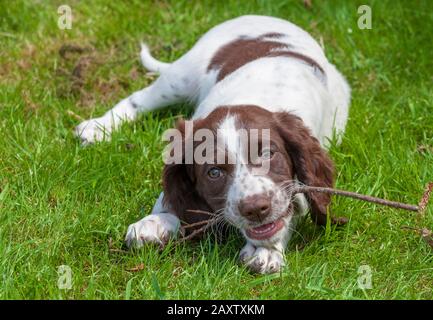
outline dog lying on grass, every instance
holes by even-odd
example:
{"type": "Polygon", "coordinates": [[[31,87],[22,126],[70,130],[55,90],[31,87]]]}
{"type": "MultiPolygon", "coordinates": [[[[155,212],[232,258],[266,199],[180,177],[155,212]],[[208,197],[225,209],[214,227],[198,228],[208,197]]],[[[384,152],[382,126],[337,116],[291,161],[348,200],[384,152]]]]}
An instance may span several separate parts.
{"type": "MultiPolygon", "coordinates": [[[[278,272],[284,264],[284,250],[296,223],[294,218],[309,211],[314,222],[322,226],[327,223],[330,195],[318,193],[294,195],[290,190],[290,184],[301,183],[312,186],[333,187],[333,164],[326,152],[327,143],[335,133],[338,140],[344,132],[350,101],[350,89],[344,78],[326,58],[322,49],[310,35],[290,22],[272,17],[249,15],[227,21],[211,29],[184,55],[173,63],[163,63],[152,57],[146,45],[142,45],[141,58],[145,68],[160,74],[159,78],[150,86],[134,93],[101,117],[85,121],[76,128],[75,132],[84,145],[105,139],[124,122],[135,120],[138,114],[182,102],[192,102],[196,107],[191,120],[178,122],[176,129],[170,136],[170,148],[166,155],[163,176],[163,189],[150,215],[129,226],[126,236],[127,246],[141,246],[146,242],[164,243],[182,233],[193,231],[182,227],[181,222],[192,224],[209,219],[207,212],[237,227],[247,240],[240,254],[241,261],[254,271],[262,273],[278,272]]],[[[343,220],[329,217],[331,222],[338,223],[343,220]]]]}

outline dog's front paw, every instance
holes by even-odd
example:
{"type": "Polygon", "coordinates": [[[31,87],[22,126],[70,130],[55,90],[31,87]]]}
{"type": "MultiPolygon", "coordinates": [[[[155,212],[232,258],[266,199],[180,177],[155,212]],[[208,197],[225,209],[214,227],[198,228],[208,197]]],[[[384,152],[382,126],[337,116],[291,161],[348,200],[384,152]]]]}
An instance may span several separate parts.
{"type": "Polygon", "coordinates": [[[155,243],[161,246],[163,246],[169,241],[170,237],[175,236],[179,226],[176,220],[177,218],[173,219],[171,216],[167,216],[155,214],[151,214],[143,219],[129,226],[126,234],[125,241],[128,247],[140,247],[144,245],[144,243],[155,243]]]}
{"type": "Polygon", "coordinates": [[[275,273],[280,271],[285,264],[283,255],[280,251],[272,249],[261,247],[256,247],[248,242],[240,253],[240,258],[241,262],[254,272],[265,274],[268,273],[275,273]]]}
{"type": "Polygon", "coordinates": [[[74,131],[76,137],[80,139],[82,144],[85,145],[91,144],[96,142],[110,139],[110,134],[112,130],[111,124],[104,118],[96,118],[94,119],[86,120],[77,126],[74,131]]]}

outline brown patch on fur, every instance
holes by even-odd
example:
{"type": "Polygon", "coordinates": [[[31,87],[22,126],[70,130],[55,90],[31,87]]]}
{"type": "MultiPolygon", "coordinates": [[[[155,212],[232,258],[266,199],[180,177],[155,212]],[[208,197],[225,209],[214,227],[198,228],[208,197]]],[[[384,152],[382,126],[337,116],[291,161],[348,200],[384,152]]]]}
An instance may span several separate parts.
{"type": "Polygon", "coordinates": [[[217,82],[225,78],[225,77],[249,62],[265,57],[273,50],[286,48],[286,45],[277,41],[265,40],[258,38],[253,38],[251,39],[237,39],[225,45],[219,49],[213,57],[207,69],[208,71],[215,70],[219,70],[217,78],[217,82]]]}
{"type": "Polygon", "coordinates": [[[219,70],[217,77],[217,81],[220,81],[230,74],[249,62],[266,57],[279,57],[279,56],[295,58],[303,61],[315,68],[319,69],[324,74],[323,68],[314,60],[302,54],[289,50],[290,45],[285,43],[274,40],[268,40],[265,38],[279,38],[285,35],[283,34],[275,32],[271,32],[262,35],[256,38],[239,38],[223,46],[215,53],[208,66],[207,71],[215,70],[219,70]]]}
{"type": "Polygon", "coordinates": [[[270,38],[279,38],[284,36],[284,34],[276,32],[268,32],[270,33],[266,33],[260,36],[259,39],[270,38]]]}
{"type": "Polygon", "coordinates": [[[292,51],[278,51],[276,52],[272,52],[267,56],[270,57],[280,57],[278,56],[290,57],[298,59],[303,61],[315,68],[317,68],[322,74],[326,74],[325,73],[323,69],[316,61],[309,57],[299,53],[292,51]]]}

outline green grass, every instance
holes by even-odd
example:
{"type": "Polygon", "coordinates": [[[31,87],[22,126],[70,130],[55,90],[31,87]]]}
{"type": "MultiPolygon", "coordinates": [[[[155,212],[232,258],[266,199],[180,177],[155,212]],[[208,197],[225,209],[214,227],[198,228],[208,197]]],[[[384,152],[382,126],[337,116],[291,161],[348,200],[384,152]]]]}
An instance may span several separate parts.
{"type": "Polygon", "coordinates": [[[420,220],[415,214],[342,198],[334,198],[333,212],[350,217],[350,224],[340,229],[320,229],[306,221],[290,245],[286,255],[288,266],[281,274],[267,276],[251,274],[237,263],[237,254],[243,244],[240,236],[233,234],[226,243],[218,244],[211,238],[198,243],[170,246],[161,252],[152,246],[126,253],[109,251],[110,247],[121,248],[127,226],[149,212],[160,190],[162,132],[173,124],[174,117],[191,112],[184,106],[146,115],[134,124],[125,126],[113,136],[113,141],[82,149],[72,135],[73,128],[79,122],[73,114],[86,118],[100,115],[122,98],[152,82],[138,62],[138,42],[146,39],[156,56],[169,62],[186,52],[207,29],[229,18],[248,13],[273,15],[291,20],[313,34],[316,39],[322,37],[328,56],[347,77],[354,91],[347,132],[341,145],[332,147],[331,154],[337,169],[337,187],[410,203],[417,203],[424,185],[433,178],[433,112],[431,27],[433,23],[433,3],[428,1],[314,1],[311,9],[304,8],[302,1],[130,1],[125,3],[106,1],[67,1],[72,8],[74,17],[72,30],[57,29],[57,7],[66,1],[32,1],[0,1],[0,298],[59,299],[147,299],[170,298],[203,299],[224,298],[247,299],[433,299],[433,251],[417,234],[400,229],[404,225],[433,228],[433,205],[420,220]],[[357,29],[357,7],[362,4],[370,4],[373,14],[373,27],[370,31],[357,29]],[[57,286],[59,265],[69,265],[73,273],[72,290],[60,290],[57,286]],[[372,270],[372,289],[362,290],[357,287],[358,267],[368,264],[372,270]],[[66,60],[57,53],[61,45],[70,43],[93,48],[92,52],[70,55],[66,60]],[[92,55],[81,82],[75,81],[71,75],[80,57],[92,55]],[[127,271],[142,262],[146,268],[138,272],[127,271]]]}

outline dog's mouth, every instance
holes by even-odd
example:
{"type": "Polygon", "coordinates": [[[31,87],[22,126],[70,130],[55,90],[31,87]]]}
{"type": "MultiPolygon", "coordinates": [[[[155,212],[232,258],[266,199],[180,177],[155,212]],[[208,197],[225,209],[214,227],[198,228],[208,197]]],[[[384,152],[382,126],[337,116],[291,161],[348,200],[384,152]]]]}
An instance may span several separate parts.
{"type": "Polygon", "coordinates": [[[261,225],[257,227],[246,229],[246,233],[249,238],[257,240],[263,240],[271,238],[273,236],[284,227],[284,223],[283,218],[279,218],[279,219],[269,223],[261,225]]]}

